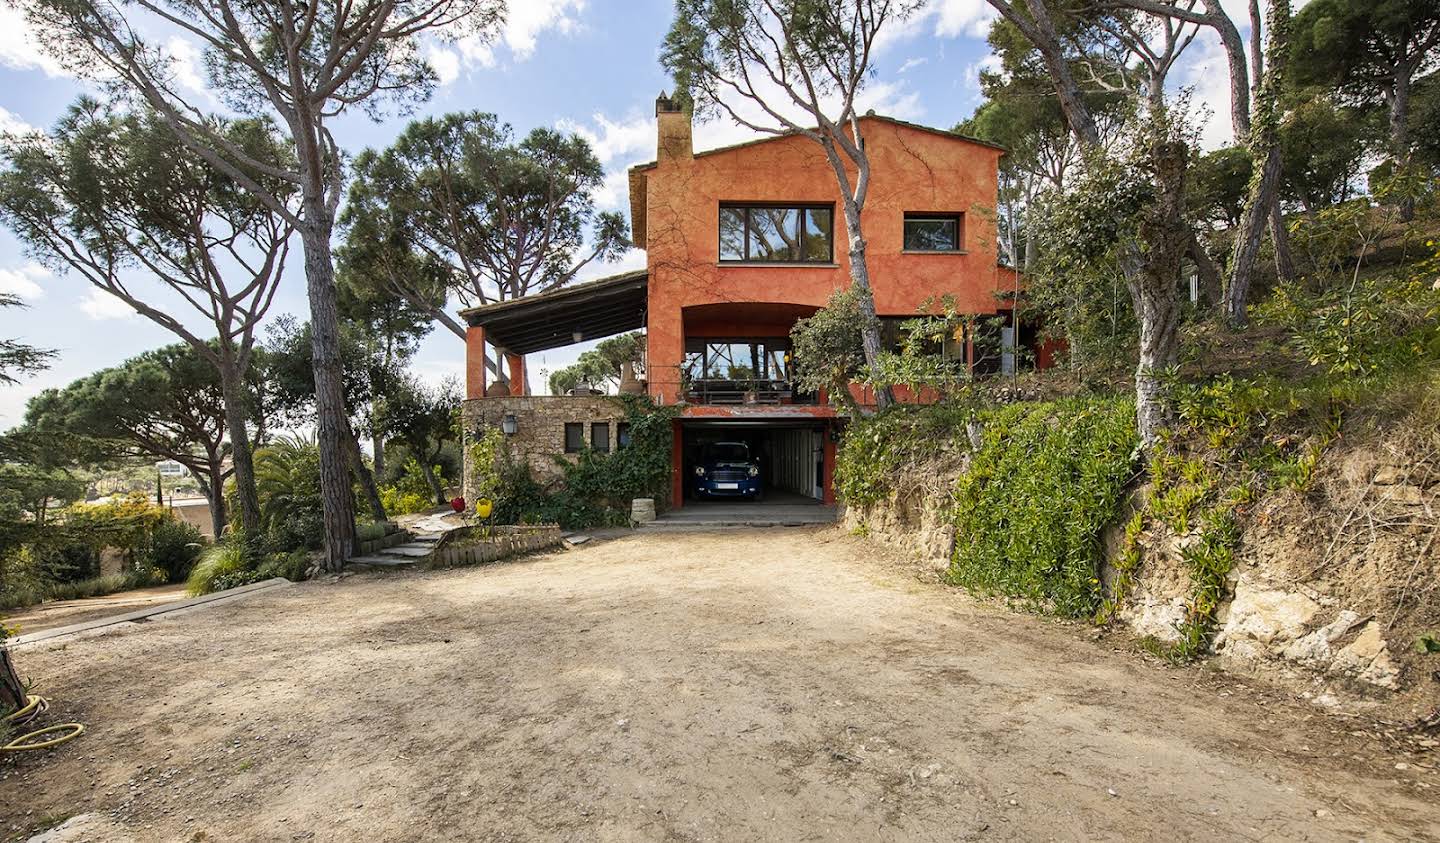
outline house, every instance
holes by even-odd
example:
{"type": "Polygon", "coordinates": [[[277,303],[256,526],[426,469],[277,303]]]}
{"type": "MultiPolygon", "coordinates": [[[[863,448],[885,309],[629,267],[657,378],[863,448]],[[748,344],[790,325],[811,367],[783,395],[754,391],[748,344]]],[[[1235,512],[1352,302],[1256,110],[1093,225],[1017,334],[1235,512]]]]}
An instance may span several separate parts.
{"type": "MultiPolygon", "coordinates": [[[[504,424],[513,446],[539,474],[555,470],[553,455],[622,446],[621,411],[613,400],[588,396],[541,397],[528,394],[524,354],[641,328],[647,332],[644,389],[659,404],[682,404],[674,443],[672,503],[684,506],[683,481],[705,442],[744,441],[759,457],[773,498],[832,502],[836,434],[843,422],[825,394],[803,394],[790,383],[789,332],[797,319],[815,313],[835,291],[851,284],[843,209],[833,170],[818,145],[801,135],[778,136],[701,152],[693,151],[690,118],[663,96],[657,102],[657,159],[628,172],[633,240],[648,255],[646,268],[522,299],[486,305],[462,313],[468,325],[466,428],[504,424]]],[[[877,310],[888,337],[927,302],[950,295],[962,313],[999,315],[1008,326],[1019,279],[998,257],[996,222],[998,163],[1004,150],[990,144],[871,113],[858,120],[873,170],[863,217],[869,272],[877,310]]],[[[972,336],[943,349],[965,366],[979,367],[972,336]]],[[[864,404],[874,398],[857,387],[852,391],[864,404]]]]}

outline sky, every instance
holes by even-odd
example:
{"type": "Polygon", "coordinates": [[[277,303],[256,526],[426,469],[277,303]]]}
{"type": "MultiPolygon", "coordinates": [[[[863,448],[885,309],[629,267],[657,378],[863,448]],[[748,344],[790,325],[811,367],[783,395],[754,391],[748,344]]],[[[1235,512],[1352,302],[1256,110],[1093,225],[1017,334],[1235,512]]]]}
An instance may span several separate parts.
{"type": "MultiPolygon", "coordinates": [[[[608,173],[596,197],[599,209],[629,212],[625,168],[655,157],[654,100],[670,83],[658,60],[658,48],[673,16],[672,0],[512,0],[501,36],[491,44],[430,44],[425,48],[442,84],[413,114],[373,121],[359,115],[341,120],[333,130],[348,153],[387,146],[413,117],[473,110],[492,112],[522,135],[537,126],[557,127],[587,137],[608,173]]],[[[0,335],[59,351],[52,368],[15,386],[0,386],[0,431],[21,422],[26,401],[43,389],[62,385],[177,338],[76,276],[53,273],[36,263],[9,232],[0,228],[0,291],[20,295],[30,307],[0,310],[0,335]]],[[[979,73],[996,62],[983,38],[995,14],[983,0],[931,0],[920,12],[884,36],[862,108],[945,129],[968,117],[980,102],[979,73]]],[[[10,4],[0,4],[0,132],[49,128],[88,87],[43,52],[19,13],[10,4]]],[[[1175,84],[1192,88],[1204,146],[1213,147],[1229,142],[1227,69],[1217,41],[1206,32],[1190,48],[1171,77],[1175,84]]],[[[464,376],[464,348],[460,340],[441,328],[426,338],[411,367],[429,383],[464,376]]],[[[297,239],[271,314],[306,315],[305,289],[297,239]]],[[[166,43],[176,60],[177,75],[203,103],[208,101],[196,45],[171,35],[166,43]]],[[[565,366],[592,343],[531,355],[528,365],[534,390],[544,391],[544,372],[565,366]]],[[[703,149],[748,139],[750,131],[721,121],[695,127],[695,147],[703,149]]],[[[587,267],[582,279],[643,267],[644,252],[635,249],[615,263],[587,267]]],[[[1245,0],[1226,0],[1237,25],[1246,21],[1245,0]]]]}

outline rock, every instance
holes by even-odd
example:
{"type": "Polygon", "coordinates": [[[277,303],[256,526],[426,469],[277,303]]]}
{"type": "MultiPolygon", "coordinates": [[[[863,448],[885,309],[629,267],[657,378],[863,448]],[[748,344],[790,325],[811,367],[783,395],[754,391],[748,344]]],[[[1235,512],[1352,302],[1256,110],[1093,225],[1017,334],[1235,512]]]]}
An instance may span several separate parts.
{"type": "Polygon", "coordinates": [[[1393,466],[1382,466],[1376,470],[1372,477],[1371,482],[1376,485],[1393,485],[1400,482],[1404,476],[1401,470],[1393,466]]]}
{"type": "Polygon", "coordinates": [[[124,828],[96,814],[86,813],[72,817],[60,825],[30,837],[28,843],[84,843],[84,841],[107,841],[107,843],[135,843],[135,838],[126,832],[124,828]]]}
{"type": "Polygon", "coordinates": [[[1249,638],[1266,645],[1293,640],[1303,635],[1306,626],[1320,609],[1319,604],[1303,594],[1275,589],[1260,588],[1242,577],[1237,583],[1227,614],[1227,621],[1217,637],[1216,648],[1222,648],[1229,639],[1249,638]]]}
{"type": "Polygon", "coordinates": [[[1342,610],[1333,622],[1309,634],[1294,641],[1283,650],[1284,657],[1305,664],[1318,667],[1327,667],[1332,655],[1331,643],[1340,638],[1361,622],[1361,618],[1356,612],[1349,610],[1342,610]]]}
{"type": "Polygon", "coordinates": [[[1377,686],[1393,689],[1397,687],[1400,673],[1399,667],[1392,661],[1378,625],[1372,621],[1363,628],[1356,640],[1339,651],[1331,665],[1331,670],[1353,673],[1361,680],[1377,686]]]}
{"type": "Polygon", "coordinates": [[[1410,506],[1421,506],[1424,502],[1424,494],[1421,488],[1411,485],[1394,485],[1387,491],[1387,499],[1394,502],[1410,506]]]}

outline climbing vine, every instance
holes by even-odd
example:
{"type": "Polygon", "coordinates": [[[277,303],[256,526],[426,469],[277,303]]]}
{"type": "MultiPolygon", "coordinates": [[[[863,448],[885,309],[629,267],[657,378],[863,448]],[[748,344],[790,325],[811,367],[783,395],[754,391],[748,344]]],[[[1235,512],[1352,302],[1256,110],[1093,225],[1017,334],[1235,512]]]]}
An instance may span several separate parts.
{"type": "Polygon", "coordinates": [[[983,414],[983,438],[968,471],[957,480],[952,497],[956,542],[948,579],[973,591],[1009,595],[1031,608],[1069,617],[1092,617],[1101,604],[1102,532],[1113,517],[1133,476],[1137,446],[1133,403],[1127,399],[1105,398],[1011,405],[983,414]]]}

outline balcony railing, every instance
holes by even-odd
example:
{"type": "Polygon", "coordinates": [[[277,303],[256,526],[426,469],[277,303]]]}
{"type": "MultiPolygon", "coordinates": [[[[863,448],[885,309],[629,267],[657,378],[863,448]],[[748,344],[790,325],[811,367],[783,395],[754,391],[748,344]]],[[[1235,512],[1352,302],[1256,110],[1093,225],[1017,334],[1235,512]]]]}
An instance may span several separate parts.
{"type": "Polygon", "coordinates": [[[703,379],[690,381],[686,393],[689,403],[713,404],[817,404],[817,395],[796,390],[791,382],[778,380],[741,381],[721,379],[703,379]]]}

